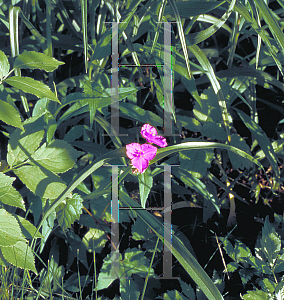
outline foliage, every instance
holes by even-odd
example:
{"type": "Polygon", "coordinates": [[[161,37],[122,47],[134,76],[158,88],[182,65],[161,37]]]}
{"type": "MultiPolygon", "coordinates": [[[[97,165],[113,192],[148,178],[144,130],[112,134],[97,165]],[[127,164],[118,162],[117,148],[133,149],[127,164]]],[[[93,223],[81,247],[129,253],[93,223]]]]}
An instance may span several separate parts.
{"type": "Polygon", "coordinates": [[[37,299],[239,299],[240,293],[243,299],[282,299],[283,295],[283,173],[283,62],[284,58],[283,5],[281,1],[244,1],[120,0],[22,1],[0,2],[0,135],[1,149],[0,184],[0,299],[37,299]],[[172,251],[171,279],[163,280],[164,256],[167,251],[172,251]],[[159,145],[146,157],[141,145],[142,140],[159,145]],[[163,209],[170,196],[171,206],[163,209]],[[118,261],[119,269],[112,268],[118,261]],[[133,163],[138,170],[131,171],[133,163]],[[120,213],[115,213],[117,203],[120,213]],[[127,147],[137,145],[130,151],[127,147]]]}

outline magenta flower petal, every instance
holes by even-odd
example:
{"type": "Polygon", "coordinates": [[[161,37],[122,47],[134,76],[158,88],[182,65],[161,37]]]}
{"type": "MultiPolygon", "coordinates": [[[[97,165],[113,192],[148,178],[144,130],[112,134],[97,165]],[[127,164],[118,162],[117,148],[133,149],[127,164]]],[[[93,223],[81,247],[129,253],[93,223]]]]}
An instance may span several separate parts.
{"type": "Polygon", "coordinates": [[[149,161],[150,160],[151,160],[155,157],[157,152],[157,148],[155,146],[147,144],[143,144],[142,146],[141,144],[141,148],[143,155],[143,157],[149,161]]]}
{"type": "Polygon", "coordinates": [[[142,157],[135,157],[135,158],[131,160],[132,165],[136,168],[137,168],[140,173],[144,173],[144,172],[147,168],[149,165],[149,161],[146,159],[142,157]]]}
{"type": "Polygon", "coordinates": [[[149,160],[151,160],[155,157],[157,152],[157,148],[156,147],[152,145],[146,144],[141,145],[137,143],[132,143],[127,145],[126,146],[126,154],[131,160],[132,165],[136,168],[137,168],[140,173],[142,173],[146,170],[149,165],[149,160]]]}
{"type": "Polygon", "coordinates": [[[166,138],[164,138],[161,136],[159,136],[157,130],[152,126],[148,124],[144,124],[141,129],[141,135],[146,139],[148,143],[154,143],[161,147],[166,147],[167,145],[166,138]]]}
{"type": "Polygon", "coordinates": [[[144,138],[148,137],[149,136],[154,136],[158,135],[158,133],[155,127],[154,127],[149,124],[144,124],[141,129],[141,133],[144,138]]]}
{"type": "Polygon", "coordinates": [[[126,154],[128,158],[132,159],[138,156],[139,156],[140,152],[142,151],[141,146],[139,143],[132,143],[127,145],[126,146],[126,154]]]}

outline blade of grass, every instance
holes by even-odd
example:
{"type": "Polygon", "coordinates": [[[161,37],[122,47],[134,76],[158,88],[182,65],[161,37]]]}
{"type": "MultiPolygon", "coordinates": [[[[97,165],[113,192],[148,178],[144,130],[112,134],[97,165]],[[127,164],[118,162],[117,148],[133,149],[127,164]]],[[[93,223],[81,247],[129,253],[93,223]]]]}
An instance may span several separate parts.
{"type": "Polygon", "coordinates": [[[208,77],[210,81],[214,91],[217,96],[219,105],[222,115],[229,143],[231,139],[230,134],[230,127],[229,114],[227,108],[226,101],[223,94],[221,87],[215,75],[215,73],[212,66],[206,56],[197,45],[192,45],[194,46],[189,46],[189,48],[193,53],[196,57],[200,64],[206,72],[206,74],[208,77]]]}
{"type": "Polygon", "coordinates": [[[85,69],[86,73],[88,72],[88,44],[87,27],[87,0],[80,0],[81,4],[81,8],[82,24],[83,39],[84,47],[85,69]]]}
{"type": "MultiPolygon", "coordinates": [[[[19,9],[17,9],[17,7],[10,6],[9,11],[9,27],[10,41],[11,51],[12,57],[15,57],[19,55],[19,21],[18,23],[19,17],[19,9]]],[[[29,118],[30,114],[27,99],[24,93],[25,92],[20,91],[20,95],[23,106],[25,111],[28,116],[29,118]]],[[[21,76],[21,70],[17,68],[16,67],[14,71],[16,76],[21,76]]]]}
{"type": "Polygon", "coordinates": [[[284,57],[284,35],[277,21],[272,14],[270,8],[269,8],[267,3],[262,0],[257,0],[259,1],[253,1],[254,4],[258,7],[262,17],[263,17],[279,47],[282,54],[284,57]]]}
{"type": "MultiPolygon", "coordinates": [[[[172,236],[172,246],[168,241],[163,238],[164,232],[166,229],[161,222],[160,222],[146,210],[142,210],[138,209],[140,210],[135,210],[137,214],[152,230],[164,244],[169,250],[172,250],[172,253],[177,259],[186,271],[209,299],[221,300],[223,298],[221,294],[210,278],[187,248],[186,248],[181,240],[173,233],[172,236]]],[[[131,208],[140,207],[137,203],[121,190],[120,195],[121,201],[126,205],[131,208]]]]}
{"type": "MultiPolygon", "coordinates": [[[[177,24],[179,36],[181,41],[182,48],[186,65],[189,80],[194,82],[194,78],[193,78],[190,70],[190,66],[188,52],[185,38],[181,20],[180,15],[174,0],[168,0],[169,3],[174,13],[177,24]]],[[[202,107],[201,101],[198,93],[196,87],[195,88],[192,92],[192,94],[195,99],[199,104],[202,107]]],[[[195,87],[195,82],[194,85],[195,87]]]]}
{"type": "Polygon", "coordinates": [[[185,39],[187,40],[189,45],[194,45],[200,43],[210,37],[218,30],[223,26],[228,19],[233,10],[236,0],[233,0],[230,4],[227,11],[225,12],[223,16],[219,19],[216,18],[216,20],[213,24],[213,25],[206,29],[202,31],[195,33],[189,34],[187,38],[185,39]]]}

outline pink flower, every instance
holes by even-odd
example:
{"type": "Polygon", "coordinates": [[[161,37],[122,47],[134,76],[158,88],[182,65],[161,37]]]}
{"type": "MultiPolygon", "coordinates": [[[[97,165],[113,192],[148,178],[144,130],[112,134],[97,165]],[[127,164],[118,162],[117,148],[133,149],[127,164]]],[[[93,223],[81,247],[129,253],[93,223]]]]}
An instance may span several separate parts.
{"type": "Polygon", "coordinates": [[[126,145],[126,153],[127,157],[131,159],[131,162],[134,167],[137,168],[140,173],[144,173],[144,172],[147,168],[149,165],[149,161],[153,159],[156,155],[157,151],[157,149],[155,146],[147,144],[140,145],[139,143],[133,143],[126,145]]]}
{"type": "Polygon", "coordinates": [[[164,138],[161,136],[159,136],[157,130],[152,126],[148,124],[144,124],[141,129],[141,135],[146,139],[148,143],[153,143],[161,147],[166,147],[167,145],[166,138],[164,138]]]}

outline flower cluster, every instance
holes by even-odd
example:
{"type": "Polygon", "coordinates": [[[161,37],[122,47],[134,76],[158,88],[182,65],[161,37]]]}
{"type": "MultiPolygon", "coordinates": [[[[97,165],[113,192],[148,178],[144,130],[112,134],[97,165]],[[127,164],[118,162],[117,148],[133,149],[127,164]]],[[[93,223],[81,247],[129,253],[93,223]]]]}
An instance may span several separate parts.
{"type": "MultiPolygon", "coordinates": [[[[157,151],[157,147],[149,144],[144,144],[140,145],[139,143],[133,143],[126,145],[126,153],[127,157],[131,159],[131,163],[141,174],[145,171],[149,165],[149,161],[153,159],[156,155],[157,151]]],[[[141,135],[145,138],[148,143],[153,143],[161,147],[166,147],[167,145],[166,139],[158,135],[157,129],[148,124],[144,124],[141,129],[141,135]]]]}

